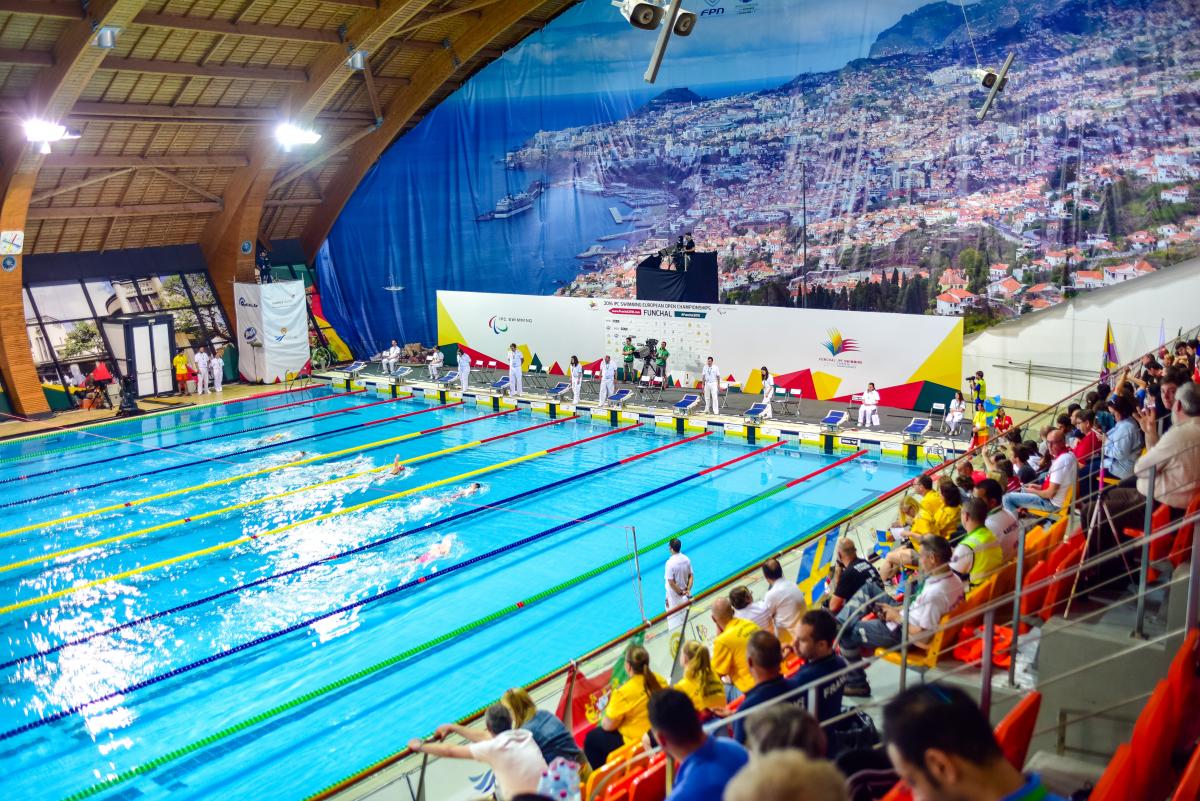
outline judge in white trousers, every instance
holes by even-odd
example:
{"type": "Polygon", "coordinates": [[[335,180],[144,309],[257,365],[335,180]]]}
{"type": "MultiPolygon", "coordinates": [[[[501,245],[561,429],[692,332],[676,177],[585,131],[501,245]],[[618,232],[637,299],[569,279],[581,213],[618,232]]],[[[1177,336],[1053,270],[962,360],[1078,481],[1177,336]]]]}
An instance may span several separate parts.
{"type": "Polygon", "coordinates": [[[471,360],[467,353],[460,348],[458,355],[457,362],[461,390],[464,392],[467,390],[471,368],[471,360]]]}
{"type": "Polygon", "coordinates": [[[601,406],[605,405],[608,398],[615,393],[615,384],[616,364],[612,361],[611,356],[606,355],[600,365],[600,375],[599,402],[601,406]]]}
{"type": "Polygon", "coordinates": [[[705,414],[719,414],[719,407],[720,370],[714,363],[713,357],[709,356],[702,368],[702,375],[705,410],[705,414]]]}
{"type": "Polygon", "coordinates": [[[760,374],[763,390],[762,402],[766,407],[762,416],[765,419],[773,417],[772,401],[775,391],[775,385],[772,377],[767,367],[763,365],[760,370],[760,374]]]}
{"type": "Polygon", "coordinates": [[[221,351],[210,358],[210,365],[214,392],[219,393],[223,391],[224,363],[221,351]]]}
{"type": "Polygon", "coordinates": [[[440,349],[435,349],[429,358],[429,366],[430,380],[436,381],[438,377],[439,372],[444,365],[444,355],[440,349]]]}
{"type": "Polygon", "coordinates": [[[583,376],[583,372],[577,356],[571,355],[568,367],[568,376],[573,398],[573,405],[579,406],[583,376]]]}
{"type": "Polygon", "coordinates": [[[880,401],[880,394],[875,388],[874,383],[868,383],[867,389],[862,396],[862,405],[859,410],[858,423],[859,427],[868,426],[880,426],[880,421],[878,413],[878,408],[880,401]]]}
{"type": "Polygon", "coordinates": [[[211,373],[210,358],[205,348],[201,346],[197,351],[194,358],[197,374],[197,388],[198,394],[203,395],[207,393],[208,386],[211,373]]]}
{"type": "Polygon", "coordinates": [[[396,340],[392,340],[389,348],[383,352],[381,362],[381,367],[385,375],[395,371],[398,367],[401,351],[396,340]]]}
{"type": "Polygon", "coordinates": [[[508,355],[509,379],[510,379],[509,388],[510,395],[516,397],[523,393],[522,375],[523,361],[523,356],[517,348],[516,343],[511,343],[508,355]]]}

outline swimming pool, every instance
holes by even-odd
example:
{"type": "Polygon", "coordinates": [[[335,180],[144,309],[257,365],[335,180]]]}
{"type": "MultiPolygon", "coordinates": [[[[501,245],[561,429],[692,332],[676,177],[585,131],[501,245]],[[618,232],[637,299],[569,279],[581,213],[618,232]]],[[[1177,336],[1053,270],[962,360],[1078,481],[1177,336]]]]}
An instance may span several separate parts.
{"type": "MultiPolygon", "coordinates": [[[[842,458],[781,443],[757,443],[703,433],[682,436],[627,422],[615,429],[597,422],[414,398],[389,400],[321,388],[196,409],[0,446],[0,678],[0,761],[9,795],[31,799],[248,797],[266,790],[272,799],[301,799],[403,747],[407,740],[492,701],[507,687],[535,679],[643,620],[631,550],[681,535],[702,589],[913,476],[921,466],[863,456],[788,486],[842,458]]],[[[667,550],[662,544],[639,556],[646,616],[662,611],[661,572],[667,550]]]]}

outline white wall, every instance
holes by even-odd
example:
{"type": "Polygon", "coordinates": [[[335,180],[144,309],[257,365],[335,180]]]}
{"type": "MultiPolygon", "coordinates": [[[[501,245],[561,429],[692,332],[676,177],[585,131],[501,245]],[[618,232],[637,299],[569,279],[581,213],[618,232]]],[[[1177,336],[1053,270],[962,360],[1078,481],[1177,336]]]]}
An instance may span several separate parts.
{"type": "Polygon", "coordinates": [[[1124,363],[1159,345],[1160,320],[1164,322],[1168,341],[1182,328],[1185,332],[1200,324],[1200,259],[1194,259],[1137,280],[1083,293],[1053,308],[1005,323],[966,338],[963,365],[964,376],[984,369],[990,394],[1000,394],[1004,399],[1049,404],[1096,379],[1100,370],[1106,323],[1111,320],[1119,358],[1124,363]],[[1027,368],[1032,361],[1032,376],[1027,368]]]}

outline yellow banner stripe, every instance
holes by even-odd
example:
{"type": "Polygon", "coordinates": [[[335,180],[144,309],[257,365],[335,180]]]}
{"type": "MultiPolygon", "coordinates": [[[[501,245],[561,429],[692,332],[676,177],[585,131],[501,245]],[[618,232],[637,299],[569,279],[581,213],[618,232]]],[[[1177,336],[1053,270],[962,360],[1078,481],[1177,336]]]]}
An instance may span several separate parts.
{"type": "Polygon", "coordinates": [[[438,487],[511,466],[549,454],[549,450],[542,450],[492,465],[361,503],[339,510],[296,521],[256,535],[248,535],[146,565],[113,574],[64,589],[14,603],[0,608],[1,615],[71,595],[84,590],[145,573],[175,564],[208,555],[252,541],[278,535],[307,524],[320,522],[438,487]]]}
{"type": "MultiPolygon", "coordinates": [[[[388,445],[439,432],[432,430],[414,432],[324,454],[318,454],[307,458],[246,473],[152,495],[141,498],[16,528],[0,533],[1,539],[36,530],[87,518],[106,513],[228,484],[285,469],[388,445]]],[[[486,415],[482,417],[469,419],[467,422],[492,416],[486,415]]]]}
{"type": "MultiPolygon", "coordinates": [[[[0,566],[0,573],[48,561],[67,555],[150,534],[188,523],[195,522],[334,484],[391,469],[392,462],[378,467],[282,492],[206,511],[141,529],[89,542],[0,566]]],[[[397,464],[408,465],[446,455],[480,445],[483,440],[476,440],[402,460],[397,464]]]]}

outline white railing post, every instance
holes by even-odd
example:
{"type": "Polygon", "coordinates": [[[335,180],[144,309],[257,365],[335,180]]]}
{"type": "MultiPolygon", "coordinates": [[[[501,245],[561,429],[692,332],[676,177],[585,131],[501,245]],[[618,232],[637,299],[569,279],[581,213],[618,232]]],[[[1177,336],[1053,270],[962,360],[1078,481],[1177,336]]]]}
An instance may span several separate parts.
{"type": "Polygon", "coordinates": [[[1141,561],[1139,573],[1134,636],[1145,639],[1144,622],[1146,607],[1146,597],[1150,556],[1150,541],[1151,535],[1157,465],[1151,467],[1148,483],[1145,505],[1142,542],[1140,551],[1141,555],[1141,561]]]}
{"type": "Polygon", "coordinates": [[[902,611],[901,632],[901,640],[900,644],[901,652],[901,670],[899,682],[899,690],[902,694],[906,690],[909,643],[909,623],[910,609],[917,582],[916,577],[912,576],[906,582],[902,611]]]}
{"type": "Polygon", "coordinates": [[[985,717],[989,717],[992,697],[992,680],[994,664],[993,654],[994,642],[994,635],[995,607],[990,605],[984,615],[983,628],[983,655],[980,694],[980,707],[985,717]]]}
{"type": "Polygon", "coordinates": [[[1011,619],[1012,635],[1009,666],[1008,671],[1008,683],[1010,687],[1016,687],[1016,671],[1017,655],[1021,623],[1021,606],[1024,575],[1025,547],[1025,537],[1023,534],[1017,538],[1017,546],[1015,584],[1012,615],[1011,619]]]}

